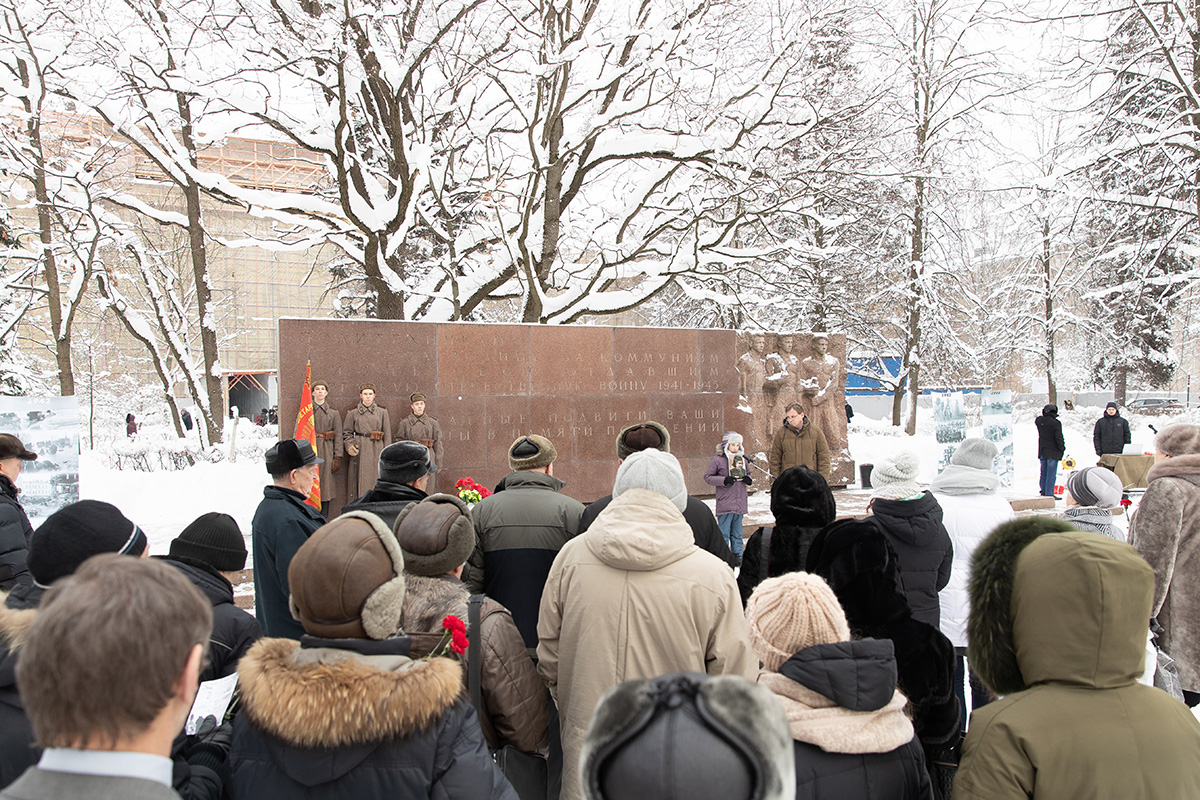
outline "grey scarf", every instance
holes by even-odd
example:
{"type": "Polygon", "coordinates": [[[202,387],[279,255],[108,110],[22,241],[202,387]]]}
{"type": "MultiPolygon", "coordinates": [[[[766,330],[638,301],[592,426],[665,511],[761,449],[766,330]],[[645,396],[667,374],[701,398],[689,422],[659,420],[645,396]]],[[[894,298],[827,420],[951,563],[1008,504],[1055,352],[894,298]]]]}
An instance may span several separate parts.
{"type": "Polygon", "coordinates": [[[1000,486],[1000,478],[991,471],[972,467],[950,464],[939,474],[932,481],[930,488],[933,492],[949,495],[993,494],[1000,486]]]}

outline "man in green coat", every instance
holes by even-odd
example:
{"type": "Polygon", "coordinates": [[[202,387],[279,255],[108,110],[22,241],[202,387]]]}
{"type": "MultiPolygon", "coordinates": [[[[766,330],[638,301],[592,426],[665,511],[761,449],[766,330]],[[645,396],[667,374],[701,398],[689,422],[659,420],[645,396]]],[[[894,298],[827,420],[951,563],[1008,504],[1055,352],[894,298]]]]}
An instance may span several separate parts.
{"type": "Polygon", "coordinates": [[[1045,516],[1008,521],[994,530],[976,550],[972,561],[968,658],[973,670],[1001,699],[973,712],[953,790],[953,800],[1059,799],[1200,798],[1200,725],[1185,705],[1159,689],[1137,683],[1145,668],[1146,640],[1154,583],[1152,570],[1131,546],[1045,516]]]}
{"type": "Polygon", "coordinates": [[[774,435],[769,456],[769,465],[772,475],[777,477],[790,467],[805,466],[819,473],[828,481],[830,477],[830,462],[829,449],[824,434],[811,423],[799,403],[789,403],[786,408],[784,425],[778,429],[774,435]]]}

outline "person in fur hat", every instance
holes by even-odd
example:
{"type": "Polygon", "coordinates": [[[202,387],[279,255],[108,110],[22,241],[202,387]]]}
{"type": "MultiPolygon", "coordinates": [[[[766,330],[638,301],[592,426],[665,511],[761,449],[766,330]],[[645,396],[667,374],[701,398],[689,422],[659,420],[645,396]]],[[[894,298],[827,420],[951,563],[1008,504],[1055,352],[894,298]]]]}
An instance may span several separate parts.
{"type": "Polygon", "coordinates": [[[723,436],[716,455],[712,458],[704,476],[705,482],[714,487],[715,495],[715,512],[719,528],[733,555],[739,564],[742,560],[743,544],[743,518],[748,509],[748,495],[747,488],[753,481],[749,471],[753,459],[744,452],[742,435],[733,431],[727,431],[723,436]]]}
{"type": "Polygon", "coordinates": [[[1045,516],[1013,520],[996,528],[975,552],[970,583],[969,661],[1000,699],[973,713],[954,787],[954,800],[976,800],[1002,798],[1125,800],[1129,798],[1200,798],[1200,725],[1186,707],[1163,691],[1136,682],[1144,670],[1146,633],[1155,589],[1154,572],[1131,546],[1074,528],[1064,521],[1045,516]]]}
{"type": "Polygon", "coordinates": [[[1154,597],[1151,611],[1165,630],[1158,643],[1176,661],[1186,702],[1193,707],[1200,703],[1200,618],[1195,610],[1200,606],[1200,426],[1189,423],[1176,423],[1164,427],[1155,438],[1155,463],[1147,475],[1148,487],[1129,525],[1130,542],[1154,570],[1154,597]]]}
{"type": "MultiPolygon", "coordinates": [[[[424,656],[437,647],[443,638],[442,620],[449,614],[467,622],[470,594],[460,579],[463,566],[475,546],[475,535],[470,511],[459,498],[446,494],[435,494],[400,511],[393,530],[405,560],[406,595],[399,622],[412,641],[412,655],[424,656]]],[[[497,602],[486,597],[480,609],[480,640],[469,645],[481,647],[481,697],[485,712],[480,715],[481,728],[491,749],[509,745],[527,753],[544,753],[548,747],[548,694],[509,611],[497,602]]]]}
{"type": "Polygon", "coordinates": [[[584,505],[561,492],[567,485],[553,475],[553,466],[558,454],[552,441],[535,433],[515,439],[510,446],[508,456],[511,473],[502,479],[495,493],[476,504],[472,512],[477,540],[465,570],[463,579],[471,593],[487,595],[509,609],[528,648],[537,647],[538,610],[547,576],[557,555],[564,545],[578,535],[584,505]]]}
{"type": "Polygon", "coordinates": [[[845,612],[850,629],[856,638],[888,639],[893,643],[900,691],[909,699],[909,709],[915,730],[925,752],[927,769],[935,786],[939,785],[936,762],[944,760],[960,741],[960,714],[953,684],[954,651],[950,641],[934,626],[915,618],[901,589],[900,570],[895,550],[877,526],[869,520],[847,520],[833,523],[818,534],[808,553],[807,571],[821,576],[835,593],[845,612]]]}
{"type": "Polygon", "coordinates": [[[959,445],[946,468],[934,478],[930,488],[942,510],[942,520],[952,543],[953,559],[949,580],[939,594],[940,628],[954,646],[956,654],[955,687],[961,709],[961,729],[965,731],[967,726],[966,685],[971,687],[972,707],[978,708],[990,701],[990,694],[969,668],[965,658],[967,642],[966,629],[969,607],[967,588],[970,560],[975,549],[996,526],[1013,518],[1015,514],[1010,503],[997,494],[1001,481],[991,468],[998,453],[996,445],[985,438],[967,438],[959,445]]]}
{"type": "Polygon", "coordinates": [[[940,625],[940,609],[939,592],[949,583],[953,561],[953,546],[943,521],[943,511],[934,494],[924,490],[918,485],[919,463],[917,455],[911,451],[901,451],[883,459],[873,470],[871,477],[874,488],[868,507],[872,519],[880,528],[896,552],[903,588],[914,617],[935,627],[940,625]]]}
{"type": "Polygon", "coordinates": [[[771,692],[738,676],[709,677],[698,673],[673,673],[646,680],[630,680],[611,688],[601,699],[589,725],[582,753],[582,793],[585,800],[626,800],[630,798],[654,798],[666,800],[789,800],[795,796],[795,766],[790,750],[787,721],[771,692]]]}
{"type": "Polygon", "coordinates": [[[849,625],[835,594],[822,578],[801,571],[767,579],[757,586],[746,607],[751,642],[763,666],[757,681],[777,695],[788,717],[796,765],[797,798],[837,800],[844,798],[915,800],[922,798],[932,800],[933,792],[919,739],[903,710],[908,700],[897,688],[897,672],[892,641],[868,638],[852,640],[849,625]]]}
{"type": "Polygon", "coordinates": [[[343,512],[361,510],[377,514],[390,529],[401,511],[410,504],[421,501],[427,497],[428,480],[435,469],[429,449],[423,444],[408,439],[391,443],[379,453],[378,478],[370,491],[343,507],[343,512]]]}
{"type": "Polygon", "coordinates": [[[296,552],[289,569],[292,610],[307,634],[301,641],[265,638],[252,647],[239,666],[241,711],[235,719],[227,788],[232,800],[275,798],[518,798],[489,755],[475,711],[464,696],[462,667],[450,658],[411,659],[409,640],[398,632],[406,591],[403,554],[392,532],[370,512],[350,512],[323,526],[296,552]]]}
{"type": "Polygon", "coordinates": [[[804,466],[788,468],[776,480],[771,490],[771,509],[775,525],[757,529],[748,540],[742,566],[737,579],[740,594],[744,606],[754,589],[764,578],[804,570],[810,545],[821,529],[833,522],[836,516],[836,503],[832,492],[823,475],[804,466]],[[764,571],[764,547],[766,554],[764,571]]]}

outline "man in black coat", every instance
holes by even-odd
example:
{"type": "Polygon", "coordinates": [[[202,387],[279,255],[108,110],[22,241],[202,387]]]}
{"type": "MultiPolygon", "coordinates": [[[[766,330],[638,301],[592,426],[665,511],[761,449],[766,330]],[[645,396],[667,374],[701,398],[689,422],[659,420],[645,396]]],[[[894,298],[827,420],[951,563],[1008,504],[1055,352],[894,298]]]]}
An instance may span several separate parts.
{"type": "Polygon", "coordinates": [[[1096,454],[1100,456],[1107,454],[1120,454],[1126,444],[1132,443],[1129,423],[1120,415],[1117,403],[1109,401],[1106,406],[1104,415],[1095,424],[1093,434],[1093,441],[1096,454]]]}
{"type": "Polygon", "coordinates": [[[27,449],[17,437],[10,434],[0,434],[0,591],[8,591],[20,581],[29,581],[26,561],[32,527],[17,497],[18,491],[15,484],[25,461],[35,460],[37,455],[27,449]]]}
{"type": "Polygon", "coordinates": [[[236,521],[228,514],[208,512],[195,519],[169,544],[169,555],[160,558],[180,570],[212,604],[213,626],[209,647],[207,665],[200,675],[201,682],[226,677],[236,672],[238,662],[252,644],[264,635],[262,627],[254,616],[236,606],[231,577],[245,567],[247,553],[244,538],[236,521]]]}
{"type": "Polygon", "coordinates": [[[16,684],[16,669],[19,661],[20,647],[35,617],[46,587],[58,579],[72,574],[88,558],[101,553],[118,553],[143,558],[148,548],[148,539],[138,526],[123,516],[116,507],[100,501],[84,500],[66,506],[48,518],[31,536],[28,560],[30,581],[21,582],[8,594],[0,611],[0,788],[7,786],[38,760],[41,751],[33,747],[34,733],[16,684]]]}
{"type": "Polygon", "coordinates": [[[430,475],[434,470],[428,447],[413,441],[399,441],[389,445],[381,451],[378,462],[378,478],[372,488],[353,502],[343,506],[342,513],[353,511],[368,511],[380,517],[389,528],[393,526],[396,518],[404,508],[427,497],[426,489],[430,475]]]}
{"type": "MultiPolygon", "coordinates": [[[[738,566],[741,560],[734,555],[720,531],[715,516],[705,503],[689,495],[683,515],[691,529],[697,546],[717,556],[732,567],[738,566]]],[[[625,427],[618,435],[616,444],[619,463],[633,453],[650,448],[670,453],[670,436],[666,428],[657,422],[650,421],[625,427]]],[[[586,507],[580,522],[579,534],[584,533],[596,518],[613,500],[610,494],[597,500],[586,507]]]]}
{"type": "Polygon", "coordinates": [[[264,488],[264,499],[260,502],[252,521],[252,543],[254,555],[254,577],[256,600],[256,615],[268,636],[300,639],[304,630],[289,612],[288,568],[297,550],[326,521],[319,512],[305,502],[312,488],[321,461],[309,441],[291,439],[281,441],[268,450],[265,457],[267,470],[272,476],[273,484],[264,488]]]}
{"type": "Polygon", "coordinates": [[[1038,433],[1038,455],[1040,463],[1040,495],[1050,497],[1055,496],[1054,490],[1058,462],[1064,457],[1066,449],[1061,422],[1058,418],[1058,409],[1056,404],[1048,404],[1043,407],[1042,415],[1034,420],[1038,433]]]}

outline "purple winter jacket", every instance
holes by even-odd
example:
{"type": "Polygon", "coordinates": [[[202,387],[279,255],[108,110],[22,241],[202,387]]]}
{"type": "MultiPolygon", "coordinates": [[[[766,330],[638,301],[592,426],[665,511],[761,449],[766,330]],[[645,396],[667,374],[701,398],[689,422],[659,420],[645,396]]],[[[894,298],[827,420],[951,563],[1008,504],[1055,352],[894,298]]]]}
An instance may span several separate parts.
{"type": "MultiPolygon", "coordinates": [[[[724,478],[730,474],[728,457],[723,453],[713,457],[703,479],[709,484],[714,486],[716,502],[715,507],[715,514],[747,514],[747,485],[739,480],[728,487],[724,483],[724,478]]],[[[746,455],[747,471],[752,459],[746,455]]]]}

